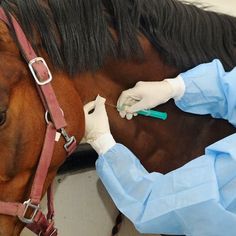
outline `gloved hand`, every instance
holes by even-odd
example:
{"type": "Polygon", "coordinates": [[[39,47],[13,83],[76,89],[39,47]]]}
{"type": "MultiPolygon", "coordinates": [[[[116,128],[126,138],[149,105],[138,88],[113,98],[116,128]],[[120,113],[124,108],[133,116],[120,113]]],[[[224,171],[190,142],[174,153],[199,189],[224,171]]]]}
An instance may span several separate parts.
{"type": "Polygon", "coordinates": [[[89,103],[84,106],[85,122],[85,130],[84,141],[90,144],[95,150],[98,154],[100,154],[104,153],[115,144],[115,142],[110,132],[110,128],[107,113],[105,107],[105,103],[106,99],[98,95],[95,101],[93,101],[89,103]]]}
{"type": "Polygon", "coordinates": [[[183,80],[179,75],[178,77],[171,79],[166,79],[162,81],[148,82],[138,82],[133,88],[123,91],[120,96],[117,102],[117,108],[122,118],[133,119],[131,118],[138,113],[135,112],[145,109],[150,109],[166,102],[171,98],[178,99],[184,94],[185,86],[183,80]]]}

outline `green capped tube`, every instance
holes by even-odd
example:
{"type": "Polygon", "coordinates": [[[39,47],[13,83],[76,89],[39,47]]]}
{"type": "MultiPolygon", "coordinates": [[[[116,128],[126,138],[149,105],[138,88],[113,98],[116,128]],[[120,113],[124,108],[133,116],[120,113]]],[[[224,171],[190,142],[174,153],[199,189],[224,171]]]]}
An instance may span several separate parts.
{"type": "Polygon", "coordinates": [[[160,119],[165,120],[167,119],[167,114],[166,112],[162,112],[154,110],[149,109],[147,110],[141,110],[137,112],[137,114],[145,116],[147,116],[160,119]]]}

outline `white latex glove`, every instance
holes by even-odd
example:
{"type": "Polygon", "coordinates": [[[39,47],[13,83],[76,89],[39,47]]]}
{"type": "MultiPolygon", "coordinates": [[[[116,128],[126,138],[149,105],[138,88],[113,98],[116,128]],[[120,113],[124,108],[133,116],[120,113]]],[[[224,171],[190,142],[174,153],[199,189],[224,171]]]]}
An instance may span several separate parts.
{"type": "Polygon", "coordinates": [[[115,146],[115,142],[110,132],[110,128],[107,113],[105,107],[105,103],[106,99],[98,95],[95,101],[93,101],[89,103],[84,106],[85,122],[85,130],[84,141],[90,144],[95,150],[98,154],[102,154],[109,150],[114,144],[115,146]]]}
{"type": "Polygon", "coordinates": [[[120,96],[117,102],[117,108],[122,118],[127,118],[129,121],[132,117],[138,113],[135,112],[145,109],[150,109],[155,107],[166,102],[170,99],[173,98],[176,100],[180,99],[184,93],[185,87],[183,80],[179,75],[178,77],[171,79],[166,79],[162,81],[148,82],[143,82],[141,81],[137,83],[133,88],[123,91],[120,96]]]}

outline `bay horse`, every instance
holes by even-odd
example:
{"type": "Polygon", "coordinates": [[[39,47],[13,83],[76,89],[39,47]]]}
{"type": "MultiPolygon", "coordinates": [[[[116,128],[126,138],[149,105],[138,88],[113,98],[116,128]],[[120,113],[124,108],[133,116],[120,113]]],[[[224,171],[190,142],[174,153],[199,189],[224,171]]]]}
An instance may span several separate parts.
{"type": "MultiPolygon", "coordinates": [[[[66,132],[75,136],[77,141],[81,141],[84,131],[83,104],[92,100],[99,94],[107,99],[107,104],[115,104],[121,91],[133,86],[138,81],[155,81],[174,76],[201,63],[208,62],[215,58],[219,58],[227,71],[236,66],[236,18],[226,15],[204,10],[191,4],[173,0],[105,0],[100,1],[86,0],[1,0],[1,7],[4,11],[9,24],[1,20],[0,25],[0,125],[1,132],[0,141],[1,148],[0,179],[0,202],[23,202],[29,199],[30,191],[43,145],[46,128],[43,106],[29,70],[22,56],[19,39],[13,29],[12,15],[21,26],[32,47],[40,58],[44,58],[53,76],[52,85],[64,116],[67,122],[66,132]]],[[[171,101],[157,108],[168,113],[168,119],[164,121],[154,120],[147,117],[138,117],[130,121],[121,119],[114,107],[107,105],[107,109],[112,132],[116,140],[124,144],[137,155],[147,170],[165,173],[177,168],[203,153],[206,146],[236,131],[227,121],[213,119],[209,116],[199,116],[181,112],[171,101]]],[[[60,139],[56,144],[47,176],[42,192],[45,193],[57,172],[58,168],[65,160],[64,140],[60,139]]],[[[25,225],[19,218],[1,214],[0,219],[0,235],[19,235],[25,225]]]]}

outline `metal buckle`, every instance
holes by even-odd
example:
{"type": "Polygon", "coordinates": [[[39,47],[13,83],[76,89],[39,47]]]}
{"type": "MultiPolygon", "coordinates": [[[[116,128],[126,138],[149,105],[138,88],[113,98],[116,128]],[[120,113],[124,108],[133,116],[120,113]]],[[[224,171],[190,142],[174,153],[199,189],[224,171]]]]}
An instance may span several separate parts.
{"type": "Polygon", "coordinates": [[[28,63],[28,65],[30,70],[37,84],[41,86],[46,84],[52,81],[52,75],[45,61],[42,57],[37,57],[33,59],[28,63]],[[48,75],[49,76],[47,80],[41,82],[38,78],[35,71],[33,67],[33,64],[37,62],[42,62],[45,67],[46,67],[48,75]]]}
{"type": "Polygon", "coordinates": [[[20,220],[24,223],[29,224],[33,223],[34,218],[36,215],[40,207],[39,203],[38,205],[35,205],[31,203],[31,199],[30,199],[26,201],[22,204],[25,206],[25,209],[22,217],[19,217],[20,220]],[[27,212],[30,209],[28,208],[32,208],[33,209],[33,213],[31,214],[30,218],[26,218],[26,216],[25,216],[27,212]]]}
{"type": "MultiPolygon", "coordinates": [[[[48,125],[51,120],[50,114],[48,110],[46,110],[45,114],[44,118],[45,116],[45,120],[48,125]]],[[[62,109],[60,108],[61,111],[63,116],[64,116],[64,113],[62,109]]]]}
{"type": "MultiPolygon", "coordinates": [[[[70,152],[69,148],[72,143],[76,142],[76,140],[74,136],[69,136],[64,128],[62,128],[58,130],[57,134],[59,134],[59,136],[56,136],[55,141],[59,141],[60,136],[62,135],[66,142],[64,145],[64,149],[69,153],[70,152]]],[[[45,113],[45,119],[47,124],[49,124],[50,120],[50,115],[48,109],[45,113]]],[[[64,115],[64,113],[62,109],[61,110],[63,117],[64,115]]]]}
{"type": "Polygon", "coordinates": [[[64,145],[65,150],[68,152],[69,152],[69,147],[72,143],[76,141],[75,137],[73,136],[70,137],[67,133],[64,128],[61,128],[60,130],[62,135],[64,138],[66,142],[64,145]]]}

